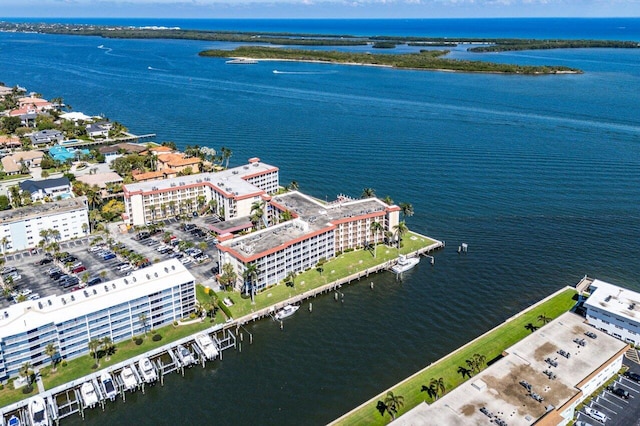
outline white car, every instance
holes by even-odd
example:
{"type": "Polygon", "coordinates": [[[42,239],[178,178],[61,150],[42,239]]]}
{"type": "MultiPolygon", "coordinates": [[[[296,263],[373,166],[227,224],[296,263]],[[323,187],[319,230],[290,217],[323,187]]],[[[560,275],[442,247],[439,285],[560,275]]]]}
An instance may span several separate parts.
{"type": "Polygon", "coordinates": [[[607,420],[607,416],[603,413],[597,410],[590,407],[585,407],[584,410],[587,415],[596,420],[604,424],[607,420]]]}
{"type": "Polygon", "coordinates": [[[28,300],[33,300],[31,301],[39,299],[40,297],[38,293],[34,293],[29,296],[28,295],[28,300]]]}
{"type": "Polygon", "coordinates": [[[188,264],[192,262],[192,259],[189,257],[182,257],[184,258],[180,259],[180,262],[184,265],[188,264]]]}
{"type": "Polygon", "coordinates": [[[128,264],[121,266],[119,269],[120,272],[124,272],[132,270],[134,268],[129,264],[128,264]]]}
{"type": "Polygon", "coordinates": [[[32,292],[32,290],[28,289],[24,289],[19,292],[20,295],[27,296],[31,294],[32,292]]]}

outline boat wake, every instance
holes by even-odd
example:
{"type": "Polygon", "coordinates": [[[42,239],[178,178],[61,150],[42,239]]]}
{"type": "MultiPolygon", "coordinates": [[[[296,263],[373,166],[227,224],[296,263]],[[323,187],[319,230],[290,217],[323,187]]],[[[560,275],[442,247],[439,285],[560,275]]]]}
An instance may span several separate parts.
{"type": "Polygon", "coordinates": [[[148,70],[159,71],[167,71],[162,69],[152,67],[150,66],[147,67],[148,70]]]}
{"type": "Polygon", "coordinates": [[[336,71],[320,71],[316,72],[312,71],[305,72],[301,71],[300,72],[286,71],[273,70],[273,74],[279,74],[300,75],[317,75],[330,74],[334,74],[338,72],[336,71]]]}

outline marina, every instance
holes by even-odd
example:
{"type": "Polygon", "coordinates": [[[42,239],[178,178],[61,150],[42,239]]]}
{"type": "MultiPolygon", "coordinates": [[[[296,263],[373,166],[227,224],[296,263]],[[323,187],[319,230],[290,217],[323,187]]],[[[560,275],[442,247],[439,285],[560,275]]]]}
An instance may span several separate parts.
{"type": "Polygon", "coordinates": [[[84,416],[86,411],[99,407],[104,411],[107,401],[115,402],[119,395],[125,403],[127,392],[145,391],[145,387],[152,385],[159,381],[162,387],[165,375],[173,373],[184,374],[184,369],[197,365],[206,366],[206,361],[212,361],[219,356],[222,360],[222,351],[236,347],[236,338],[233,332],[228,328],[219,325],[197,335],[197,341],[191,336],[169,344],[140,356],[91,374],[50,390],[42,391],[37,395],[4,408],[0,419],[0,425],[15,426],[26,424],[33,426],[45,426],[59,423],[61,419],[74,415],[84,416]],[[212,346],[206,350],[201,349],[199,341],[208,340],[212,346]]]}

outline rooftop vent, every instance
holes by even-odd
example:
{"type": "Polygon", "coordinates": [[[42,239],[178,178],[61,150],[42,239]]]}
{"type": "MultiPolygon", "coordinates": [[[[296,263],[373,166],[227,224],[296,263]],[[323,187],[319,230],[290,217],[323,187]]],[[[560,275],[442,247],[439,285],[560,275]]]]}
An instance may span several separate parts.
{"type": "Polygon", "coordinates": [[[159,277],[158,276],[158,274],[156,271],[154,274],[155,278],[159,277]]]}
{"type": "Polygon", "coordinates": [[[124,282],[124,283],[128,285],[128,283],[129,283],[127,279],[125,277],[124,282]]]}
{"type": "Polygon", "coordinates": [[[49,306],[52,306],[52,302],[49,298],[47,301],[49,306]]]}
{"type": "Polygon", "coordinates": [[[636,305],[637,304],[633,303],[629,305],[628,309],[630,310],[634,310],[634,309],[636,305]]]}
{"type": "Polygon", "coordinates": [[[75,299],[74,295],[71,295],[70,297],[71,301],[75,301],[75,299]]]}
{"type": "Polygon", "coordinates": [[[167,267],[165,267],[164,270],[167,274],[169,271],[167,267]]]}
{"type": "Polygon", "coordinates": [[[108,292],[109,290],[108,286],[106,285],[104,286],[105,292],[108,292]]]}
{"type": "Polygon", "coordinates": [[[112,288],[115,289],[116,289],[116,284],[114,283],[112,283],[112,288]]]}
{"type": "Polygon", "coordinates": [[[136,276],[132,277],[133,282],[136,282],[136,277],[134,277],[136,276]]]}
{"type": "Polygon", "coordinates": [[[96,295],[97,295],[97,290],[95,289],[93,289],[93,294],[96,295]]]}
{"type": "Polygon", "coordinates": [[[609,302],[611,300],[612,296],[610,295],[609,295],[605,298],[605,302],[609,302]]]}
{"type": "Polygon", "coordinates": [[[41,310],[43,307],[42,303],[40,302],[38,302],[38,305],[41,310]]]}
{"type": "Polygon", "coordinates": [[[146,274],[146,278],[148,279],[152,278],[150,276],[150,274],[146,274]]]}
{"type": "Polygon", "coordinates": [[[67,305],[65,304],[67,303],[65,298],[61,298],[63,305],[67,305]]]}
{"type": "Polygon", "coordinates": [[[84,290],[84,293],[85,297],[89,297],[89,294],[87,290],[84,290]]]}

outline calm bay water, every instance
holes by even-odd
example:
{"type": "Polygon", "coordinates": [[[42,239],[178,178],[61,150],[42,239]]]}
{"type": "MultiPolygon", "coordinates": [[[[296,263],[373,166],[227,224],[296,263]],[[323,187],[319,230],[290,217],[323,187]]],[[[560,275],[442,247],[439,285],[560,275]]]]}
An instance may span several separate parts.
{"type": "MultiPolygon", "coordinates": [[[[157,133],[159,141],[232,148],[234,165],[254,155],[280,167],[282,183],[297,180],[302,190],[320,198],[332,198],[340,192],[358,196],[364,187],[374,187],[378,195],[412,203],[417,214],[407,220],[411,228],[449,243],[432,268],[424,261],[399,284],[390,274],[377,274],[373,292],[366,284],[344,288],[345,303],[335,303],[331,297],[315,299],[312,314],[304,307],[281,329],[268,320],[250,327],[255,343],[205,369],[192,369],[185,378],[168,376],[165,386],[109,406],[107,415],[89,414],[87,424],[142,423],[321,424],[329,421],[562,286],[574,284],[585,274],[640,290],[640,124],[637,113],[640,102],[640,50],[588,49],[473,55],[457,48],[452,57],[521,63],[566,65],[586,70],[583,75],[533,77],[401,71],[378,68],[295,63],[262,63],[250,66],[226,66],[223,60],[197,57],[199,50],[232,44],[187,41],[129,40],[0,33],[0,82],[22,85],[47,97],[61,96],[77,110],[90,114],[103,114],[128,126],[135,133],[157,133]],[[469,243],[470,253],[459,256],[454,249],[462,242],[469,243]]],[[[437,35],[579,37],[640,40],[639,20],[566,21],[516,26],[511,20],[441,23],[437,35]]],[[[308,25],[267,21],[231,21],[231,29],[324,32],[352,34],[430,34],[419,21],[350,22],[316,21],[308,25]]],[[[193,21],[191,26],[212,28],[215,22],[193,21]]],[[[138,25],[189,25],[136,21],[138,25]]]]}

